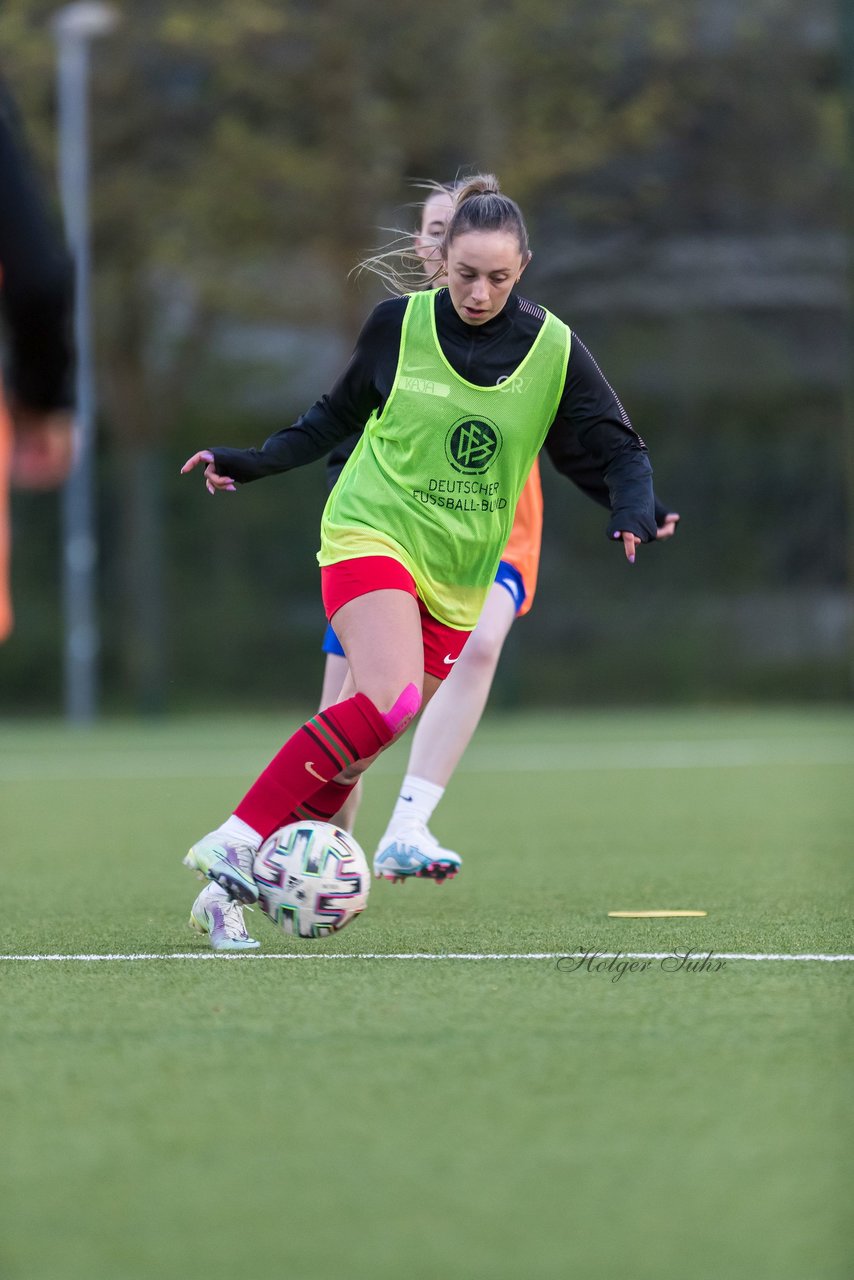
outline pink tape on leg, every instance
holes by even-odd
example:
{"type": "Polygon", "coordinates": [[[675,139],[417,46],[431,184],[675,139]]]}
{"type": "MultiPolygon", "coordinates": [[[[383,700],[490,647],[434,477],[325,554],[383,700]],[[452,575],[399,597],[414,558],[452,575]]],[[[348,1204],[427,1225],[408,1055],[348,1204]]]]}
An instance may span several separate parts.
{"type": "Polygon", "coordinates": [[[403,731],[417,713],[421,704],[421,696],[415,684],[411,682],[403,691],[389,712],[382,715],[383,719],[392,733],[396,735],[403,731]]]}

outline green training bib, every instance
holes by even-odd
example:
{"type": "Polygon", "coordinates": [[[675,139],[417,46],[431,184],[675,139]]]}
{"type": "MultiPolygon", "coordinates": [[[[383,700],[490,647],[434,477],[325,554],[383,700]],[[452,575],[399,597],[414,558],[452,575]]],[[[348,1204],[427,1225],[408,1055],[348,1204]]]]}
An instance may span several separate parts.
{"type": "Polygon", "coordinates": [[[527,356],[510,376],[495,387],[475,386],[456,373],[442,354],[435,327],[435,290],[411,295],[405,312],[394,385],[380,415],[374,412],[328,499],[321,524],[320,565],[366,556],[389,555],[410,570],[427,610],[442,623],[466,631],[475,627],[511,530],[521,490],[553,420],[564,387],[571,340],[570,329],[549,312],[527,356]]]}

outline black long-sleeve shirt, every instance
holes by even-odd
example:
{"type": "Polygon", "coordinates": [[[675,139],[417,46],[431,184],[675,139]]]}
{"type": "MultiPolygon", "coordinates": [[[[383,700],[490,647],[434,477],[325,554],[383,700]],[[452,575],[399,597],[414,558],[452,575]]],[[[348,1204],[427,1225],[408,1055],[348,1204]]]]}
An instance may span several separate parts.
{"type": "MultiPolygon", "coordinates": [[[[586,346],[573,334],[564,389],[544,446],[555,466],[594,500],[610,508],[609,536],[616,530],[633,532],[648,542],[656,537],[656,514],[663,518],[664,508],[655,502],[647,449],[586,346]]],[[[292,469],[330,454],[329,466],[340,470],[373,410],[381,411],[394,385],[406,298],[396,298],[380,303],[368,318],[346,369],[332,388],[292,425],[272,435],[260,449],[213,448],[217,471],[242,483],[292,469]]],[[[436,295],[435,309],[437,333],[444,356],[459,375],[480,386],[494,386],[509,377],[526,357],[546,317],[540,306],[512,294],[500,313],[479,327],[467,324],[456,313],[446,288],[436,295]]]]}
{"type": "Polygon", "coordinates": [[[0,309],[8,349],[6,374],[9,391],[26,409],[41,412],[70,408],[73,396],[73,274],[69,256],[51,216],[23,142],[14,106],[0,83],[0,309]]]}

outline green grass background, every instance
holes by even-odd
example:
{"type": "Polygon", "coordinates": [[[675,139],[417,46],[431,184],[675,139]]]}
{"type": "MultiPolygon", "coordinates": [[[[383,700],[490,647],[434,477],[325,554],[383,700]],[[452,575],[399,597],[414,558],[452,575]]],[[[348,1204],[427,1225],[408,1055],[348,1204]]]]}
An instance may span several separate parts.
{"type": "MultiPolygon", "coordinates": [[[[838,1280],[851,1274],[850,964],[729,962],[720,972],[566,972],[550,961],[214,959],[92,963],[0,961],[0,1275],[5,1280],[113,1280],[277,1274],[300,1278],[588,1277],[592,1280],[838,1280]]],[[[301,944],[277,934],[257,912],[249,918],[267,956],[415,952],[732,951],[852,953],[850,848],[854,802],[854,718],[849,711],[634,712],[487,719],[436,815],[435,834],[465,855],[464,873],[452,884],[374,885],[366,915],[333,940],[301,944]],[[701,921],[609,921],[608,909],[702,907],[701,921]]],[[[197,884],[179,863],[188,844],[221,819],[291,727],[294,717],[105,724],[85,733],[50,724],[0,723],[3,866],[3,954],[197,951],[204,946],[184,925],[197,884]]],[[[395,795],[406,752],[398,746],[372,771],[357,833],[370,856],[395,795]]]]}

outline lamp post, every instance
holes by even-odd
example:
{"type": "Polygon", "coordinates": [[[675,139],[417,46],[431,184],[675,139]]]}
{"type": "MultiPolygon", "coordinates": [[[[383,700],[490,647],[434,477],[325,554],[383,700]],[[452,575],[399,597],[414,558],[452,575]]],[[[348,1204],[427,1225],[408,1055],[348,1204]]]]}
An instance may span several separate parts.
{"type": "Polygon", "coordinates": [[[80,725],[94,721],[98,700],[97,673],[99,641],[96,601],[97,542],[95,528],[94,477],[94,431],[95,407],[90,314],[90,263],[88,187],[89,156],[87,106],[89,70],[89,46],[92,40],[111,32],[118,20],[115,10],[103,3],[81,2],[68,5],[56,13],[53,25],[58,51],[59,182],[68,242],[74,262],[75,288],[74,334],[77,355],[76,376],[76,459],[63,494],[64,691],[67,718],[80,725]]]}

